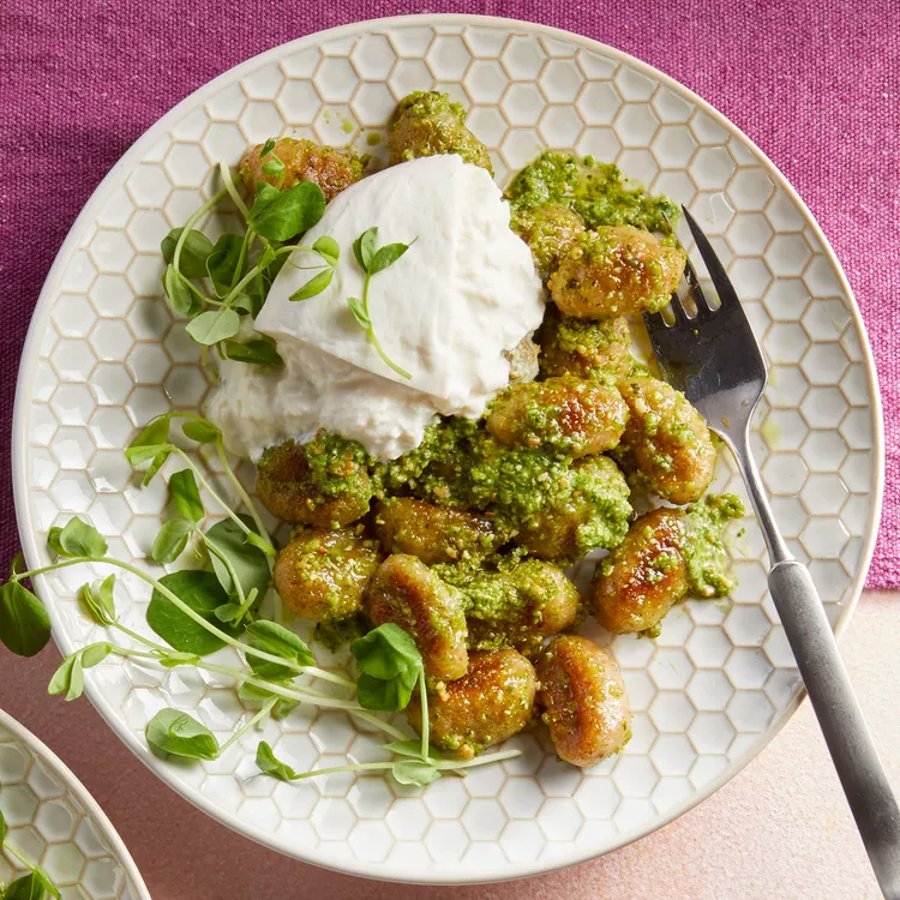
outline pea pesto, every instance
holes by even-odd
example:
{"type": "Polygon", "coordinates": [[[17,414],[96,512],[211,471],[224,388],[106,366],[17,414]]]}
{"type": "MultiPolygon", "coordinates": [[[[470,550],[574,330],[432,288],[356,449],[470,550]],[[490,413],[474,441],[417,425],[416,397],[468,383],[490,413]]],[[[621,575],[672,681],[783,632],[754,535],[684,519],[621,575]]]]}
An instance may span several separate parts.
{"type": "Polygon", "coordinates": [[[664,195],[652,196],[638,185],[628,180],[616,165],[597,161],[591,156],[579,157],[574,154],[547,150],[518,173],[505,193],[515,213],[555,204],[571,209],[580,216],[586,229],[595,229],[601,226],[630,225],[651,231],[669,232],[669,222],[675,222],[680,214],[677,206],[664,195]]]}

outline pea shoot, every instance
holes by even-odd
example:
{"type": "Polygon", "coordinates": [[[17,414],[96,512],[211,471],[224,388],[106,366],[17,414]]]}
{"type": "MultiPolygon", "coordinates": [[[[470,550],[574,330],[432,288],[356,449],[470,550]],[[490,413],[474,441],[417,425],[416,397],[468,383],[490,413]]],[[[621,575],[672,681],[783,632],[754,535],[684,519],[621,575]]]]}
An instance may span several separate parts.
{"type": "Polygon", "coordinates": [[[402,257],[412,244],[392,243],[376,248],[378,227],[372,227],[363,232],[353,244],[353,253],[358,264],[365,274],[362,294],[361,298],[349,297],[346,302],[356,322],[363,331],[383,362],[399,375],[407,380],[411,379],[411,374],[388,357],[377,338],[369,309],[369,288],[371,280],[376,274],[386,269],[402,257]]]}
{"type": "Polygon", "coordinates": [[[46,871],[42,868],[33,864],[11,845],[7,839],[8,829],[2,810],[0,810],[0,854],[4,855],[16,865],[28,869],[27,873],[17,878],[7,885],[0,884],[0,895],[5,900],[43,900],[48,897],[59,899],[61,895],[59,889],[54,885],[46,871]]]}
{"type": "MultiPolygon", "coordinates": [[[[242,198],[229,167],[222,162],[217,169],[223,187],[193,213],[183,227],[173,229],[160,244],[166,264],[161,283],[173,312],[188,319],[185,332],[202,347],[215,347],[220,357],[271,368],[284,365],[273,340],[253,332],[250,325],[261,309],[272,282],[288,256],[296,251],[319,252],[314,246],[308,248],[292,242],[318,222],[324,213],[325,199],[321,188],[313,182],[303,181],[281,190],[285,172],[283,162],[272,152],[276,142],[271,139],[262,147],[263,169],[277,184],[260,183],[250,206],[242,198]],[[213,243],[199,228],[203,219],[228,199],[244,221],[243,233],[224,233],[213,243]]],[[[336,262],[336,243],[325,237],[316,243],[325,250],[321,257],[331,272],[336,262]]]]}
{"type": "Polygon", "coordinates": [[[258,742],[256,761],[261,773],[291,782],[339,771],[390,774],[398,783],[423,786],[445,774],[515,756],[519,751],[504,751],[465,761],[448,758],[429,747],[428,693],[422,658],[411,636],[394,624],[381,625],[350,645],[357,676],[320,668],[308,644],[279,621],[280,602],[273,584],[274,546],[254,503],[238,479],[226,455],[219,428],[193,412],[173,411],[149,422],[124,451],[128,460],[142,472],[142,485],[167,476],[169,513],[151,545],[150,560],[177,567],[161,575],[110,554],[107,539],[79,516],[49,530],[47,544],[53,562],[28,571],[18,555],[0,592],[0,639],[14,654],[33,656],[50,640],[49,620],[42,602],[26,584],[35,576],[72,567],[89,566],[104,573],[99,580],[84,583],[75,594],[82,613],[107,632],[104,638],[68,654],[51,678],[47,692],[73,701],[83,694],[87,671],[115,656],[141,666],[190,667],[229,679],[248,710],[243,722],[223,741],[187,710],[164,708],[146,724],[145,738],[154,755],[196,762],[217,759],[268,719],[281,719],[302,705],[341,710],[385,735],[385,760],[298,772],[279,759],[266,741],[258,742]],[[146,620],[150,636],[124,624],[116,608],[117,573],[127,573],[142,582],[150,594],[146,620]],[[241,506],[235,510],[193,457],[203,446],[214,453],[241,506]],[[382,716],[405,709],[417,689],[422,709],[422,734],[415,739],[382,716]],[[225,517],[208,524],[209,502],[225,517]],[[232,660],[211,656],[230,649],[232,660]]]}

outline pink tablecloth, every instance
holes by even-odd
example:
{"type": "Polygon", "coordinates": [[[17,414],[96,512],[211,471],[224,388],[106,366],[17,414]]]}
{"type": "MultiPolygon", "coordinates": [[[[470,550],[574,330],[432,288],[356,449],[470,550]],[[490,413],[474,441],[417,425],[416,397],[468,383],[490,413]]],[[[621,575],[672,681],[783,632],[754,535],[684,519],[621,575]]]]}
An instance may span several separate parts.
{"type": "MultiPolygon", "coordinates": [[[[844,265],[864,313],[879,367],[887,425],[888,477],[881,537],[869,578],[869,587],[900,586],[900,226],[900,62],[900,8],[896,0],[758,0],[752,3],[715,0],[631,0],[627,3],[544,0],[469,0],[423,4],[408,0],[334,0],[330,3],[222,2],[203,0],[53,2],[49,0],[0,0],[0,270],[5,327],[0,335],[0,418],[8,432],[20,345],[43,278],[66,231],[95,185],[134,139],[173,104],[217,74],[264,49],[309,32],[362,18],[439,10],[525,18],[576,31],[618,47],[664,70],[711,102],[754,139],[792,181],[819,220],[844,265]]],[[[9,558],[16,542],[10,483],[0,480],[0,558],[9,558]]],[[[8,472],[8,446],[2,442],[0,460],[8,472]]]]}

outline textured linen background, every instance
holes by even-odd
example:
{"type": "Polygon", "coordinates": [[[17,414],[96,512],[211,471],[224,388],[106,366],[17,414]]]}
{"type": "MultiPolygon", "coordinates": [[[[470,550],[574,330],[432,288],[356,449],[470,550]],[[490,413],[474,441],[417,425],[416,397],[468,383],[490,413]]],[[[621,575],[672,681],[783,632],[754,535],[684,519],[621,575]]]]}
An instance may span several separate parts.
{"type": "MultiPolygon", "coordinates": [[[[359,19],[413,12],[465,12],[528,19],[579,32],[625,50],[667,72],[705,98],[744,130],[787,175],[818,219],[843,264],[865,316],[878,364],[887,425],[887,487],[880,539],[868,581],[869,587],[900,586],[900,154],[900,2],[896,0],[755,2],[704,0],[631,0],[627,3],[544,0],[469,0],[421,5],[407,0],[346,0],[286,2],[193,0],[60,0],[0,0],[0,275],[3,327],[0,333],[0,434],[9,433],[17,366],[23,337],[43,280],[63,237],[92,190],[126,148],[166,110],[212,77],[270,47],[310,32],[359,19]]],[[[0,559],[9,559],[16,543],[7,440],[0,441],[0,559]]]]}

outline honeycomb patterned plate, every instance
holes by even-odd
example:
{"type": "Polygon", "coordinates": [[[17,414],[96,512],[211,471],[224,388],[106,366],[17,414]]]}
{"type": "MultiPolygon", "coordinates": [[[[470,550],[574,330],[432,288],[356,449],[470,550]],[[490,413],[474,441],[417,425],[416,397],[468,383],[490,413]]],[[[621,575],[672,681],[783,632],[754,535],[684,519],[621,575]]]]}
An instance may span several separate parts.
{"type": "MultiPolygon", "coordinates": [[[[65,900],[149,900],[150,896],[138,871],[125,846],[104,813],[73,773],[39,739],[0,709],[0,807],[8,827],[6,842],[31,863],[45,869],[65,900]]],[[[26,873],[24,867],[12,864],[7,854],[0,854],[0,888],[26,873]]]]}
{"type": "MultiPolygon", "coordinates": [[[[236,163],[247,145],[284,132],[383,153],[378,137],[397,99],[414,89],[446,89],[470,109],[470,126],[489,145],[500,182],[548,145],[615,161],[630,175],[690,206],[725,261],[769,357],[772,377],[758,417],[755,441],[778,521],[797,557],[809,562],[833,624],[844,624],[858,595],[872,551],[883,477],[881,420],[874,371],[860,316],[836,259],[806,207],[762,153],[720,114],[671,79],[626,55],[583,38],[526,23],[459,16],[427,16],[360,23],[298,40],[248,61],[193,94],[148,131],[109,174],[76,222],[46,282],[25,348],[18,389],[14,441],[17,513],[30,564],[43,562],[46,530],[63,517],[81,513],[108,536],[112,552],[131,560],[144,558],[159,524],[165,486],[137,489],[121,451],[140,424],[171,407],[201,405],[208,390],[193,347],[160,298],[160,238],[189,215],[211,191],[214,163],[236,163]]],[[[454,882],[512,878],[588,859],[634,839],[679,815],[733,776],[775,734],[796,706],[802,692],[790,651],[766,590],[766,558],[760,533],[750,519],[734,547],[740,585],[728,602],[688,602],[671,613],[657,642],[624,635],[612,641],[635,710],[634,735],[623,754],[585,772],[560,763],[538,733],[517,736],[521,758],[416,790],[346,774],[296,786],[253,777],[257,735],[248,735],[221,760],[191,767],[164,765],[147,751],[142,734],[147,718],[166,704],[190,710],[223,736],[245,715],[229,684],[188,671],[151,672],[116,659],[88,672],[88,694],[118,735],[162,778],[203,810],[259,842],[315,864],[385,879],[454,882]]],[[[340,714],[302,711],[264,728],[264,737],[297,769],[374,758],[376,741],[340,714]]],[[[71,596],[87,574],[67,571],[42,580],[58,643],[65,652],[103,635],[81,617],[71,596]]],[[[125,622],[143,630],[146,593],[126,577],[125,622]]],[[[728,459],[721,459],[717,487],[743,491],[728,459]]]]}

